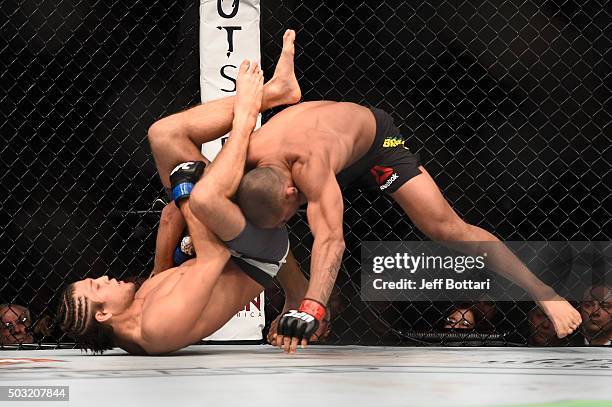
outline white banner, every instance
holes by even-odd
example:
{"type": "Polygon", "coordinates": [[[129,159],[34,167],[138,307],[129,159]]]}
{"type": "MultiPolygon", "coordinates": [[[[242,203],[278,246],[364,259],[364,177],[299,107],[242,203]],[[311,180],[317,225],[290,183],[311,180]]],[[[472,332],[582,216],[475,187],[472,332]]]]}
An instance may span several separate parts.
{"type": "MultiPolygon", "coordinates": [[[[203,103],[235,94],[236,87],[235,82],[238,68],[243,60],[260,61],[260,11],[259,0],[201,0],[200,5],[200,76],[201,98],[203,103]]],[[[220,150],[226,137],[202,145],[202,153],[210,160],[214,159],[220,150]]]]}
{"type": "MultiPolygon", "coordinates": [[[[235,94],[237,70],[243,60],[260,61],[260,11],[259,0],[200,0],[200,76],[201,98],[203,103],[235,94]]],[[[263,292],[219,330],[204,340],[262,340],[262,330],[265,324],[264,305],[264,296],[263,292]]],[[[226,138],[225,136],[202,146],[202,153],[210,160],[214,160],[226,138]]]]}
{"type": "Polygon", "coordinates": [[[236,340],[258,340],[262,339],[262,331],[265,325],[264,302],[264,291],[258,297],[254,299],[235,315],[220,329],[208,337],[203,339],[213,341],[217,340],[221,341],[236,340]]]}

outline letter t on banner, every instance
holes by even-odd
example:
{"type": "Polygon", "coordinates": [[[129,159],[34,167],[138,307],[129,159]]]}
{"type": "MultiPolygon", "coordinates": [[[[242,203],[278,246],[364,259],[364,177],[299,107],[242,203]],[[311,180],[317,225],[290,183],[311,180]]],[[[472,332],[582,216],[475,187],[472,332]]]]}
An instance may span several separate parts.
{"type": "MultiPolygon", "coordinates": [[[[259,0],[200,0],[200,84],[203,103],[235,94],[237,70],[243,59],[260,62],[260,7],[259,0]]],[[[259,307],[255,313],[250,305],[236,315],[226,325],[205,340],[261,340],[265,319],[263,304],[264,296],[263,292],[251,302],[259,307]]],[[[210,160],[214,160],[227,136],[202,145],[202,153],[210,160]]],[[[261,114],[256,125],[260,126],[261,114]]]]}

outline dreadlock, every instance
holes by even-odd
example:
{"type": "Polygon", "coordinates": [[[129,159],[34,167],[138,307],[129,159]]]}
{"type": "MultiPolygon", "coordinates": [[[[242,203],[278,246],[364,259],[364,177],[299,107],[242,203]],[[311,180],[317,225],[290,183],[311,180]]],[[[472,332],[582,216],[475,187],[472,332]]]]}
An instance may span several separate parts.
{"type": "Polygon", "coordinates": [[[111,326],[99,323],[95,318],[93,310],[97,308],[99,304],[89,300],[86,296],[81,296],[75,299],[75,291],[74,284],[71,284],[63,291],[56,315],[56,322],[62,330],[74,338],[77,345],[83,350],[101,354],[106,350],[110,350],[114,347],[113,330],[111,326]]]}

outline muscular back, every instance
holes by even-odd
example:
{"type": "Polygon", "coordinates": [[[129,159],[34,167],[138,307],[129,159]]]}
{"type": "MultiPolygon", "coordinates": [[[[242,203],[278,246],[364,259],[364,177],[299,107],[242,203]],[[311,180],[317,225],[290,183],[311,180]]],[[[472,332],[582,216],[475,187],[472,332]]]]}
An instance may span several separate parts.
{"type": "Polygon", "coordinates": [[[294,162],[307,160],[313,155],[328,161],[336,174],[347,167],[366,153],[373,141],[376,128],[374,117],[369,109],[353,103],[343,102],[320,101],[316,102],[306,102],[287,108],[275,116],[251,136],[247,161],[250,166],[256,166],[281,163],[291,169],[294,162]]]}

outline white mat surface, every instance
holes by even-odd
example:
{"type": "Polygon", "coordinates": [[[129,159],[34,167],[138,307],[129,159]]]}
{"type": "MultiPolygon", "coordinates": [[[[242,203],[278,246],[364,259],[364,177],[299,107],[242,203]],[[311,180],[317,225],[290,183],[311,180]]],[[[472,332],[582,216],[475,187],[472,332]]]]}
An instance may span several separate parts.
{"type": "MultiPolygon", "coordinates": [[[[270,346],[193,346],[168,357],[137,357],[114,351],[101,356],[86,356],[75,350],[35,351],[4,351],[0,357],[0,385],[66,385],[70,387],[70,402],[52,402],[52,406],[68,405],[81,406],[238,406],[351,406],[400,406],[447,407],[498,406],[567,400],[609,400],[612,407],[612,349],[596,348],[543,349],[527,348],[420,348],[348,347],[314,346],[295,355],[285,355],[270,346]],[[16,360],[18,358],[52,359],[48,361],[16,360]]],[[[25,407],[25,402],[13,403],[25,407]]],[[[50,405],[40,402],[31,405],[50,405]]]]}

